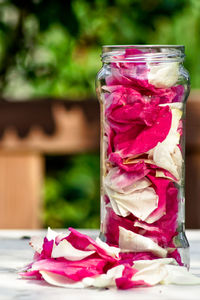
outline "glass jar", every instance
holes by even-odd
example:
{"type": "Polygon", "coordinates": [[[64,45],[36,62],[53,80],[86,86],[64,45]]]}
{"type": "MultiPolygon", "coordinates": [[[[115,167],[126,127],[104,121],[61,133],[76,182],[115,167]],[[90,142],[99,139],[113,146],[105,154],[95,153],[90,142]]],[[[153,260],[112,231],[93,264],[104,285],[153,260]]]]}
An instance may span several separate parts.
{"type": "Polygon", "coordinates": [[[184,46],[152,45],[139,45],[123,46],[103,46],[103,52],[102,56],[103,66],[97,76],[96,88],[101,108],[101,230],[100,237],[110,245],[121,247],[121,258],[127,260],[162,258],[173,258],[181,265],[189,267],[189,246],[185,233],[184,161],[185,151],[185,105],[189,92],[189,74],[183,66],[184,54],[184,46]]]}

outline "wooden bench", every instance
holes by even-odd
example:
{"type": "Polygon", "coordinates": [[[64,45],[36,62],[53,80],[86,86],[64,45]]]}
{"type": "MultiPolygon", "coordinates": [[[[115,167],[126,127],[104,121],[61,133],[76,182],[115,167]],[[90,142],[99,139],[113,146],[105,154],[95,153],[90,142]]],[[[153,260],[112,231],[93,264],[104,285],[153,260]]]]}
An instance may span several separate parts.
{"type": "MultiPolygon", "coordinates": [[[[47,154],[72,154],[99,149],[99,106],[97,101],[93,99],[84,102],[44,99],[24,102],[10,102],[0,101],[0,228],[13,228],[24,229],[39,228],[42,226],[40,217],[42,209],[42,189],[45,172],[45,165],[44,156],[47,154]]],[[[186,222],[187,228],[200,228],[200,116],[200,91],[192,91],[187,106],[187,128],[186,133],[187,139],[186,154],[186,222]]]]}

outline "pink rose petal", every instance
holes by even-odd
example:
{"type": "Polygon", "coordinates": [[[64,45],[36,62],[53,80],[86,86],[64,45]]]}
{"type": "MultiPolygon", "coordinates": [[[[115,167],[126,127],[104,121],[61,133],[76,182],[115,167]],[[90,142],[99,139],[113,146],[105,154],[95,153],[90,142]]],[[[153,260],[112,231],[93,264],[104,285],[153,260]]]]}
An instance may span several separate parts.
{"type": "Polygon", "coordinates": [[[65,276],[75,281],[77,281],[81,280],[86,277],[94,276],[103,273],[103,269],[107,263],[104,259],[98,258],[89,258],[79,261],[68,261],[64,259],[45,259],[35,262],[32,266],[32,270],[35,271],[43,271],[52,272],[60,275],[65,276]]]}
{"type": "Polygon", "coordinates": [[[112,249],[111,250],[110,248],[111,252],[106,251],[105,248],[102,247],[92,239],[89,237],[79,232],[72,228],[69,228],[70,233],[71,232],[69,236],[66,238],[68,242],[70,242],[72,246],[80,250],[88,251],[90,250],[91,251],[95,250],[99,256],[105,259],[105,260],[113,262],[119,259],[116,253],[114,251],[114,255],[111,255],[112,249]]]}

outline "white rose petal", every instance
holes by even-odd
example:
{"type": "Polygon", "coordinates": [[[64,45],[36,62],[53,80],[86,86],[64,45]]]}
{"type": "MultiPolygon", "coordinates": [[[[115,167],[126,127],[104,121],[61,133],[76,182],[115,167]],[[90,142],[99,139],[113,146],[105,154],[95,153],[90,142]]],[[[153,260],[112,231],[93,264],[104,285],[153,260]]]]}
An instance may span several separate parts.
{"type": "Polygon", "coordinates": [[[63,257],[68,260],[73,261],[81,260],[89,256],[94,253],[96,252],[94,251],[85,251],[79,250],[75,248],[66,240],[62,240],[58,245],[54,244],[51,256],[52,258],[56,258],[63,257]]]}
{"type": "MultiPolygon", "coordinates": [[[[153,154],[153,160],[154,160],[156,165],[168,171],[178,180],[179,180],[181,176],[180,171],[180,166],[182,163],[182,155],[179,155],[179,161],[177,160],[174,161],[174,155],[176,158],[175,154],[178,150],[178,146],[175,147],[174,152],[174,153],[170,154],[170,152],[168,152],[165,146],[161,143],[159,143],[156,147],[153,154]]],[[[179,153],[181,154],[180,150],[179,153]]]]}
{"type": "Polygon", "coordinates": [[[42,237],[33,236],[32,238],[31,236],[31,239],[29,243],[34,250],[38,253],[41,254],[43,247],[44,238],[42,237]]]}
{"type": "Polygon", "coordinates": [[[120,278],[122,275],[124,268],[124,266],[123,265],[119,265],[115,267],[110,269],[106,274],[102,274],[94,278],[89,277],[82,280],[83,284],[87,287],[91,286],[94,287],[100,288],[111,287],[116,285],[115,280],[116,278],[120,278]]]}
{"type": "Polygon", "coordinates": [[[171,62],[169,63],[149,64],[148,65],[149,72],[148,73],[148,79],[149,83],[153,85],[158,88],[167,88],[172,86],[177,82],[179,75],[179,63],[175,62],[171,62]]]}
{"type": "Polygon", "coordinates": [[[171,264],[176,264],[175,260],[171,258],[163,258],[165,259],[145,260],[135,261],[133,267],[137,269],[138,271],[132,278],[132,280],[142,280],[151,285],[155,285],[166,279],[168,275],[168,271],[166,267],[166,265],[171,264]]]}
{"type": "Polygon", "coordinates": [[[76,282],[64,276],[50,272],[46,271],[40,271],[40,273],[45,281],[50,284],[56,286],[58,286],[68,288],[84,288],[84,284],[80,281],[76,282]]]}
{"type": "Polygon", "coordinates": [[[102,241],[98,236],[96,239],[96,242],[101,249],[105,250],[107,254],[111,256],[111,257],[118,258],[119,258],[119,256],[120,248],[115,247],[111,246],[110,246],[106,243],[102,241]]]}
{"type": "Polygon", "coordinates": [[[130,193],[140,189],[142,189],[151,185],[151,183],[147,178],[143,178],[139,180],[135,181],[134,182],[131,178],[130,180],[130,175],[125,172],[121,173],[119,168],[117,167],[113,167],[115,168],[111,168],[107,175],[104,179],[104,183],[108,188],[120,193],[130,193]]]}
{"type": "Polygon", "coordinates": [[[145,178],[132,182],[131,178],[126,176],[128,175],[124,173],[119,173],[119,168],[112,168],[107,175],[104,180],[105,191],[109,198],[113,209],[115,213],[121,216],[125,217],[131,213],[142,220],[144,220],[157,208],[158,204],[158,197],[154,189],[150,187],[151,183],[147,178],[145,178]]]}
{"type": "Polygon", "coordinates": [[[146,260],[140,260],[134,261],[134,268],[135,268],[139,271],[145,269],[147,267],[151,266],[155,264],[166,265],[170,264],[177,265],[177,263],[175,259],[171,258],[158,258],[160,259],[146,260]]]}
{"type": "Polygon", "coordinates": [[[144,221],[158,206],[158,197],[155,191],[152,187],[149,187],[142,189],[134,191],[131,193],[124,193],[124,194],[116,192],[113,190],[106,187],[106,192],[111,202],[112,207],[116,214],[120,215],[124,217],[125,217],[131,213],[138,218],[144,221]]]}
{"type": "Polygon", "coordinates": [[[152,159],[156,165],[168,171],[178,180],[180,180],[181,176],[181,167],[183,159],[182,158],[182,154],[178,146],[180,139],[180,135],[177,131],[182,114],[181,110],[177,108],[173,108],[171,104],[172,120],[171,127],[169,132],[166,138],[163,142],[157,144],[157,146],[152,149],[148,152],[149,156],[149,159],[152,159]]]}
{"type": "Polygon", "coordinates": [[[200,277],[196,276],[192,274],[184,267],[180,266],[167,265],[165,266],[168,272],[168,274],[162,282],[164,284],[169,284],[186,285],[193,285],[200,284],[200,277]]]}
{"type": "Polygon", "coordinates": [[[166,257],[167,253],[167,250],[162,248],[156,243],[149,238],[143,236],[135,233],[122,227],[119,227],[119,248],[120,246],[122,252],[129,252],[133,251],[134,252],[141,252],[145,251],[146,252],[150,252],[160,257],[166,257]]]}
{"type": "Polygon", "coordinates": [[[58,233],[54,231],[49,227],[48,228],[46,237],[48,241],[55,240],[55,239],[58,235],[58,233]]]}
{"type": "Polygon", "coordinates": [[[144,224],[138,221],[135,221],[134,223],[134,227],[138,227],[145,230],[149,231],[153,231],[160,232],[161,230],[157,227],[146,224],[144,224]]]}

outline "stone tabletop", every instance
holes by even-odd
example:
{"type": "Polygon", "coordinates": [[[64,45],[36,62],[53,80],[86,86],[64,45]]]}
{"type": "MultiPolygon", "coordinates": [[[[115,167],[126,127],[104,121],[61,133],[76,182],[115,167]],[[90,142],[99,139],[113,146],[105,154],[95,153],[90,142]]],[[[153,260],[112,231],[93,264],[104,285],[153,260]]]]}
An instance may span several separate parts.
{"type": "MultiPolygon", "coordinates": [[[[38,281],[31,281],[19,279],[17,275],[17,271],[32,260],[33,252],[28,244],[30,236],[37,235],[44,235],[46,231],[42,230],[38,231],[24,230],[0,230],[0,300],[12,300],[10,299],[35,300],[46,299],[50,300],[54,299],[58,300],[62,299],[73,300],[93,300],[97,299],[112,300],[126,300],[130,299],[141,300],[200,300],[200,286],[181,286],[175,285],[163,286],[161,285],[149,288],[138,288],[130,290],[122,291],[114,289],[108,290],[86,289],[82,290],[78,289],[68,289],[50,286],[46,283],[38,281]]],[[[200,230],[187,230],[187,236],[190,243],[191,267],[191,272],[199,276],[200,276],[200,230]]],[[[94,238],[99,232],[95,230],[83,230],[81,231],[94,238]]]]}

